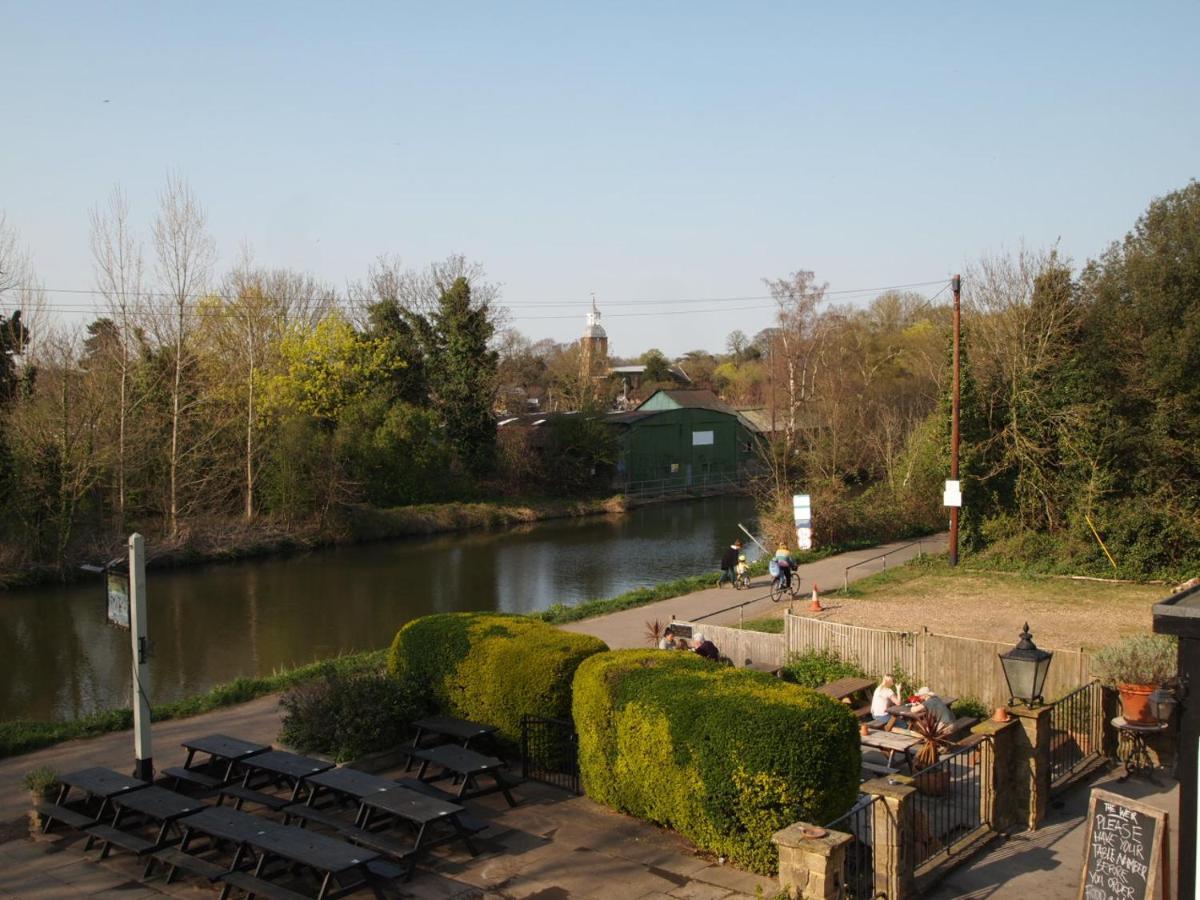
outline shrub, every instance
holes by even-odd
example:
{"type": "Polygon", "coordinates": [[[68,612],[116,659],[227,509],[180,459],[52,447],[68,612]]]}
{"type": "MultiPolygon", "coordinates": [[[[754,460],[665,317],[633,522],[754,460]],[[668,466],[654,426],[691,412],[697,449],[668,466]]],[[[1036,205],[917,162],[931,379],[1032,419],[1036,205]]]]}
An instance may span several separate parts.
{"type": "Polygon", "coordinates": [[[787,663],[782,667],[783,677],[805,687],[816,688],[835,680],[846,677],[868,677],[866,673],[855,663],[843,659],[833,650],[818,650],[791,655],[787,663]]]}
{"type": "Polygon", "coordinates": [[[990,709],[984,705],[981,701],[971,697],[965,697],[957,700],[952,706],[952,711],[956,717],[970,717],[982,719],[986,719],[991,713],[990,709]]]}
{"type": "Polygon", "coordinates": [[[1141,634],[1126,638],[1119,643],[1102,648],[1094,655],[1092,666],[1094,674],[1105,684],[1161,684],[1175,676],[1177,667],[1177,640],[1169,635],[1141,634]]]}
{"type": "Polygon", "coordinates": [[[778,857],[770,840],[774,831],[800,820],[825,823],[845,812],[857,799],[861,758],[857,723],[848,708],[833,699],[752,671],[718,666],[693,655],[631,650],[603,653],[584,661],[575,676],[573,715],[579,735],[580,768],[586,793],[598,802],[676,830],[703,849],[761,873],[774,872],[778,857]]]}
{"type": "Polygon", "coordinates": [[[50,767],[44,765],[27,772],[23,777],[23,785],[30,794],[40,797],[51,797],[56,794],[61,784],[57,771],[50,767]]]}
{"type": "Polygon", "coordinates": [[[571,709],[571,684],[576,669],[585,658],[608,649],[598,638],[564,631],[529,617],[490,613],[450,613],[426,616],[408,623],[398,632],[389,653],[389,671],[432,706],[459,717],[497,726],[499,737],[514,743],[519,740],[521,719],[525,714],[567,718],[571,709]]]}
{"type": "Polygon", "coordinates": [[[338,762],[348,761],[372,752],[396,747],[404,740],[418,708],[406,686],[381,673],[374,673],[345,676],[329,665],[319,678],[296,686],[283,695],[280,704],[284,712],[279,740],[301,752],[320,752],[328,755],[338,762]]]}

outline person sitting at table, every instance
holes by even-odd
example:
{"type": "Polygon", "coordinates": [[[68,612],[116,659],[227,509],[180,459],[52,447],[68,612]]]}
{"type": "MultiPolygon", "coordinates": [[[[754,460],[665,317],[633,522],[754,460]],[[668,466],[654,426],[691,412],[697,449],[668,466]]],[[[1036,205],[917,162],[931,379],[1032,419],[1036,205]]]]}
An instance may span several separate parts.
{"type": "Polygon", "coordinates": [[[889,707],[900,705],[902,701],[899,693],[896,689],[894,677],[886,674],[873,692],[871,704],[871,724],[878,726],[886,726],[891,719],[887,711],[889,707]]]}
{"type": "Polygon", "coordinates": [[[658,644],[659,649],[669,650],[675,647],[674,631],[672,626],[668,625],[663,631],[662,635],[658,644]]]}
{"type": "Polygon", "coordinates": [[[927,711],[932,714],[937,721],[946,727],[952,727],[955,721],[954,715],[947,704],[940,698],[927,686],[922,686],[917,690],[916,694],[921,700],[910,708],[913,713],[919,713],[923,711],[927,711]]]}
{"type": "Polygon", "coordinates": [[[702,633],[695,634],[695,641],[694,652],[699,655],[712,661],[718,661],[720,657],[719,649],[710,641],[706,639],[702,633]]]}

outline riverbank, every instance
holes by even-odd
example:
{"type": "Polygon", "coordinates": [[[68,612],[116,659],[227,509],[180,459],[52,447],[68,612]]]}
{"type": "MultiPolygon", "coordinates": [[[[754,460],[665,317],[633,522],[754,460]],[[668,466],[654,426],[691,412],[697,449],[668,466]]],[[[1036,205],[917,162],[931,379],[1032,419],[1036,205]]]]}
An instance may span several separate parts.
{"type": "MultiPolygon", "coordinates": [[[[685,502],[712,496],[712,492],[649,498],[629,498],[624,495],[575,499],[525,498],[415,505],[383,509],[363,506],[344,507],[327,524],[309,523],[290,525],[264,518],[250,523],[239,518],[194,523],[175,538],[155,530],[156,526],[131,525],[131,531],[141,528],[147,542],[147,567],[153,571],[200,565],[284,556],[334,546],[359,544],[464,531],[522,526],[548,520],[618,514],[650,504],[685,502]]],[[[0,566],[0,591],[75,581],[84,576],[78,566],[125,555],[124,537],[114,535],[105,540],[94,540],[73,555],[61,569],[49,565],[0,566]]]]}

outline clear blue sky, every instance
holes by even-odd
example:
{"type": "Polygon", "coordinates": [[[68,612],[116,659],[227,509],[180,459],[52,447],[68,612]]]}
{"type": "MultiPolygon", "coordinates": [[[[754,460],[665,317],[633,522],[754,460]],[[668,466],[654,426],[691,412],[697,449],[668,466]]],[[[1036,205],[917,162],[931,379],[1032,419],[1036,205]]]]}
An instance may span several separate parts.
{"type": "Polygon", "coordinates": [[[47,287],[92,287],[86,213],[117,181],[126,188],[147,241],[157,193],[169,168],[185,176],[206,205],[224,268],[246,240],[262,264],[306,269],[339,285],[361,276],[375,255],[392,252],[415,266],[457,251],[482,262],[512,303],[516,326],[532,337],[574,338],[582,328],[584,307],[524,307],[522,303],[598,296],[614,353],[720,347],[735,326],[752,333],[770,321],[767,310],[617,319],[613,300],[761,295],[761,279],[805,267],[842,289],[943,278],[984,252],[1056,242],[1079,263],[1125,233],[1151,198],[1186,184],[1200,169],[1200,3],[807,4],[609,3],[33,3],[4,0],[0,4],[0,204],[31,250],[47,287]]]}

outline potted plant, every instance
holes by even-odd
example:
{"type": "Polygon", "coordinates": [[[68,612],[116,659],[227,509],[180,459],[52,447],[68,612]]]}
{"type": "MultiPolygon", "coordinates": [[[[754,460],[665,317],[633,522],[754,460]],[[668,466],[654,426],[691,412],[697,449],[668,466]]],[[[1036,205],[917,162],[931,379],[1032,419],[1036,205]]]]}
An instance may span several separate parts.
{"type": "Polygon", "coordinates": [[[1139,634],[1127,638],[1116,644],[1103,648],[1094,655],[1092,664],[1093,672],[1104,684],[1116,688],[1120,695],[1124,718],[1131,723],[1151,724],[1157,721],[1149,702],[1149,695],[1158,687],[1175,677],[1177,668],[1177,640],[1167,635],[1139,634]]]}
{"type": "Polygon", "coordinates": [[[51,803],[55,801],[62,785],[56,771],[46,766],[41,766],[26,773],[23,779],[24,785],[29,792],[32,807],[29,813],[29,819],[30,831],[33,836],[40,833],[44,823],[41,815],[37,808],[40,804],[51,803]]]}
{"type": "Polygon", "coordinates": [[[950,772],[945,768],[927,772],[939,761],[942,749],[951,746],[952,742],[947,735],[950,730],[929,712],[922,712],[911,724],[911,731],[914,736],[921,738],[921,743],[912,761],[913,781],[918,790],[928,795],[937,796],[943,795],[949,786],[950,772]]]}

